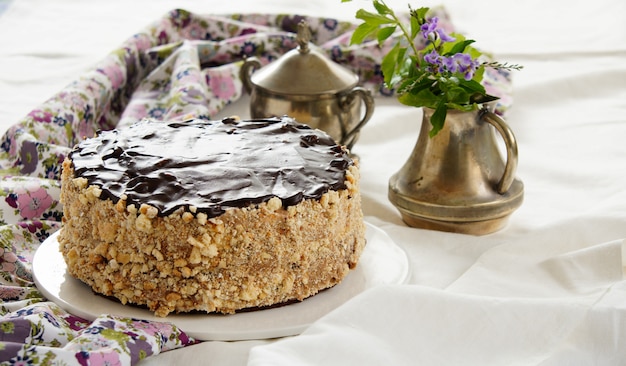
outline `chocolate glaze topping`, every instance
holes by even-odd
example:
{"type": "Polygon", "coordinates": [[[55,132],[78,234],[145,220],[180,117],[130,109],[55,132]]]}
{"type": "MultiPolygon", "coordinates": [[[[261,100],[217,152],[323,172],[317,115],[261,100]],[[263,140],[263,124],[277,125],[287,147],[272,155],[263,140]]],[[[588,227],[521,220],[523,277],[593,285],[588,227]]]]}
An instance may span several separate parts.
{"type": "Polygon", "coordinates": [[[226,119],[220,121],[191,120],[172,123],[144,120],[127,128],[102,132],[95,137],[81,142],[70,154],[76,177],[85,177],[90,184],[99,186],[102,190],[101,198],[117,202],[122,195],[126,195],[128,204],[148,204],[157,208],[160,216],[166,216],[183,206],[189,212],[189,206],[195,206],[198,212],[204,212],[210,217],[221,215],[228,207],[244,207],[278,197],[282,200],[283,206],[295,205],[305,199],[320,198],[326,191],[345,189],[345,170],[354,163],[346,151],[323,132],[298,123],[289,117],[242,121],[226,119]]]}

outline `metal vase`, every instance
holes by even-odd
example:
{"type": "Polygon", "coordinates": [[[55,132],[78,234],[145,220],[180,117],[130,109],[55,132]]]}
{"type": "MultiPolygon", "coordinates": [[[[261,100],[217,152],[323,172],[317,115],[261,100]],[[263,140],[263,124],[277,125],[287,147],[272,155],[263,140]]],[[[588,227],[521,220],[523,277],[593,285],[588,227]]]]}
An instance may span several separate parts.
{"type": "Polygon", "coordinates": [[[512,212],[520,206],[523,200],[523,183],[515,177],[518,156],[515,136],[504,120],[495,114],[485,109],[469,112],[449,110],[443,127],[435,137],[430,137],[432,109],[424,108],[423,119],[418,140],[409,158],[401,169],[389,179],[388,198],[400,212],[404,222],[413,227],[477,235],[484,235],[501,229],[512,212]],[[500,134],[506,148],[506,161],[498,148],[494,131],[500,134]]]}

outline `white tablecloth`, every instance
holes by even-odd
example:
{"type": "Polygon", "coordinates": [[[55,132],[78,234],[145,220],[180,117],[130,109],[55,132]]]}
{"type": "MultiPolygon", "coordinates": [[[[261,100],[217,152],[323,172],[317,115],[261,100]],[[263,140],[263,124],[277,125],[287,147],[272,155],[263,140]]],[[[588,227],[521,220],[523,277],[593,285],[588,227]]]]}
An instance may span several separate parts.
{"type": "MultiPolygon", "coordinates": [[[[525,183],[525,200],[502,231],[486,236],[471,236],[408,228],[387,198],[387,179],[404,164],[417,138],[422,113],[390,99],[378,99],[374,116],[364,129],[353,151],[361,157],[363,208],[367,221],[382,229],[409,254],[412,271],[409,285],[380,287],[361,294],[307,329],[302,335],[283,339],[236,342],[205,342],[149,358],[141,364],[283,365],[316,364],[611,365],[626,364],[626,284],[623,280],[623,246],[626,235],[626,142],[626,3],[621,0],[575,1],[544,1],[483,0],[444,3],[457,28],[499,59],[526,66],[514,75],[514,104],[505,117],[518,138],[519,149],[518,177],[525,183]]],[[[217,1],[59,1],[13,0],[0,16],[0,133],[148,23],[177,6],[199,13],[284,12],[352,19],[357,8],[370,6],[369,2],[359,1],[343,4],[338,0],[295,2],[286,0],[221,2],[217,1]]],[[[248,116],[248,98],[226,108],[222,114],[248,116]]],[[[406,10],[406,1],[387,1],[397,9],[406,10]]],[[[438,5],[442,2],[426,1],[424,5],[438,5]]]]}

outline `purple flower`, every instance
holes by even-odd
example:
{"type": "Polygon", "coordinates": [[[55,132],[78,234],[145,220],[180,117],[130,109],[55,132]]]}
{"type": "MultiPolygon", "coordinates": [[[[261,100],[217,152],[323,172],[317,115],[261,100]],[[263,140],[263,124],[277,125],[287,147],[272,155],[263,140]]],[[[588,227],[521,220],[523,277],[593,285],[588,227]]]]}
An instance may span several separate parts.
{"type": "Polygon", "coordinates": [[[438,27],[438,17],[434,17],[427,19],[425,23],[421,25],[420,30],[424,39],[426,40],[430,40],[434,41],[438,38],[445,42],[451,42],[455,41],[455,38],[450,36],[442,29],[438,27]]]}
{"type": "Polygon", "coordinates": [[[440,73],[445,71],[444,61],[446,57],[440,56],[436,50],[432,50],[432,51],[424,55],[424,61],[433,66],[428,66],[426,69],[427,72],[434,73],[440,73]]]}
{"type": "Polygon", "coordinates": [[[88,323],[86,320],[79,317],[72,315],[68,314],[64,316],[64,319],[68,325],[71,330],[77,331],[81,330],[86,327],[88,323]]]}
{"type": "MultiPolygon", "coordinates": [[[[18,352],[15,352],[16,354],[13,358],[10,359],[10,364],[13,365],[28,365],[33,364],[37,361],[30,357],[32,356],[27,354],[20,355],[22,354],[17,354],[18,352]]],[[[3,350],[4,351],[10,350],[11,355],[13,350],[20,346],[21,345],[10,344],[12,343],[7,342],[11,346],[6,346],[8,347],[3,350]]]]}
{"type": "Polygon", "coordinates": [[[100,326],[94,325],[92,325],[88,327],[83,331],[83,334],[92,334],[96,335],[101,333],[105,328],[100,326]]]}
{"type": "Polygon", "coordinates": [[[446,70],[453,73],[457,71],[458,69],[457,64],[454,58],[455,57],[442,57],[441,59],[441,63],[445,70],[446,70]]]}
{"type": "Polygon", "coordinates": [[[86,366],[88,365],[89,353],[86,351],[79,351],[75,356],[75,357],[80,365],[82,366],[86,366]]]}
{"type": "Polygon", "coordinates": [[[462,53],[458,53],[452,56],[452,57],[455,61],[460,67],[466,67],[471,65],[473,61],[470,55],[468,54],[462,53]]]}
{"type": "Polygon", "coordinates": [[[1,330],[4,341],[19,343],[24,343],[30,336],[32,331],[32,327],[30,321],[22,318],[16,318],[14,319],[8,319],[4,321],[5,324],[1,330]]]}
{"type": "Polygon", "coordinates": [[[161,31],[158,36],[158,44],[160,45],[168,43],[168,38],[169,40],[168,33],[167,35],[166,31],[161,31]]]}
{"type": "Polygon", "coordinates": [[[248,41],[249,42],[244,42],[244,43],[241,48],[241,54],[243,55],[250,56],[254,55],[257,48],[257,45],[253,43],[248,41]]]}
{"type": "Polygon", "coordinates": [[[153,354],[153,352],[151,344],[137,337],[133,337],[132,341],[125,343],[130,352],[131,359],[131,363],[134,364],[144,359],[153,354]]]}
{"type": "Polygon", "coordinates": [[[437,29],[438,17],[431,17],[433,18],[426,19],[425,23],[421,25],[420,30],[421,31],[424,38],[425,39],[429,39],[430,35],[437,29]]]}
{"type": "Polygon", "coordinates": [[[244,28],[240,33],[239,35],[241,36],[250,34],[254,34],[257,33],[257,30],[253,28],[244,28]]]}
{"type": "Polygon", "coordinates": [[[447,34],[443,29],[439,28],[435,30],[439,36],[440,39],[445,42],[452,42],[456,40],[457,39],[447,34]]]}
{"type": "Polygon", "coordinates": [[[29,113],[28,116],[33,117],[34,121],[39,122],[50,123],[53,117],[52,113],[45,111],[37,109],[29,113]]]}
{"type": "Polygon", "coordinates": [[[441,57],[435,50],[432,50],[432,51],[425,55],[424,56],[424,61],[430,64],[438,66],[440,65],[440,61],[441,57]]]}
{"type": "Polygon", "coordinates": [[[468,80],[472,79],[475,72],[479,65],[478,61],[474,60],[469,54],[459,53],[449,57],[439,55],[436,50],[433,50],[423,56],[423,60],[431,66],[426,68],[428,72],[437,73],[449,72],[450,73],[459,73],[463,74],[464,79],[468,80]]]}
{"type": "Polygon", "coordinates": [[[343,54],[342,48],[336,45],[332,47],[330,53],[332,60],[336,62],[341,59],[341,58],[343,54]]]}
{"type": "Polygon", "coordinates": [[[119,354],[113,350],[103,350],[101,351],[97,351],[87,352],[83,351],[76,354],[75,356],[80,365],[121,365],[119,354]]]}
{"type": "Polygon", "coordinates": [[[18,195],[15,193],[10,193],[6,196],[5,201],[9,206],[13,208],[17,208],[18,206],[17,201],[18,195]]]}
{"type": "Polygon", "coordinates": [[[293,15],[295,16],[284,16],[281,22],[281,24],[280,28],[284,31],[295,33],[297,33],[298,28],[298,24],[303,20],[307,20],[302,16],[298,15],[293,15]]]}
{"type": "Polygon", "coordinates": [[[30,141],[23,141],[20,152],[20,156],[23,167],[20,172],[25,174],[34,172],[38,165],[39,160],[38,159],[37,143],[30,141]]]}
{"type": "Polygon", "coordinates": [[[59,328],[59,324],[58,320],[54,315],[45,311],[41,313],[42,317],[46,319],[50,324],[56,328],[59,328]]]}
{"type": "Polygon", "coordinates": [[[338,24],[338,21],[334,19],[325,19],[323,23],[324,27],[327,29],[332,31],[336,29],[338,24]]]}
{"type": "Polygon", "coordinates": [[[473,78],[473,76],[479,65],[478,61],[474,60],[469,54],[459,53],[452,56],[458,68],[457,71],[464,75],[465,80],[469,80],[473,78]]]}
{"type": "Polygon", "coordinates": [[[155,118],[155,119],[159,119],[163,117],[164,116],[166,111],[165,108],[160,107],[156,107],[152,109],[148,112],[148,114],[149,116],[155,118]]]}
{"type": "Polygon", "coordinates": [[[66,125],[68,121],[64,118],[60,116],[55,116],[53,119],[53,123],[54,123],[60,126],[65,126],[65,123],[66,125]]]}

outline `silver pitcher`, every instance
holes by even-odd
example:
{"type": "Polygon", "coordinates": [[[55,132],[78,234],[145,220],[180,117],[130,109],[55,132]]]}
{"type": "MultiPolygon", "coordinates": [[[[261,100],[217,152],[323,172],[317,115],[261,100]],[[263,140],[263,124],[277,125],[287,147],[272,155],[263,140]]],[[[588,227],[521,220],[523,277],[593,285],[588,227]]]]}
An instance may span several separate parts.
{"type": "Polygon", "coordinates": [[[358,138],[360,129],[367,123],[373,113],[374,102],[370,92],[362,87],[358,86],[359,77],[351,71],[327,58],[324,54],[309,42],[310,32],[306,22],[302,22],[298,25],[297,48],[288,52],[277,60],[263,67],[257,58],[251,57],[246,60],[241,69],[240,76],[246,91],[251,94],[250,113],[252,118],[279,117],[285,115],[294,118],[299,122],[324,131],[339,143],[351,149],[358,138]]]}
{"type": "Polygon", "coordinates": [[[514,134],[503,119],[486,109],[470,112],[449,110],[444,126],[432,139],[429,135],[431,126],[430,119],[434,111],[424,107],[423,119],[418,140],[409,158],[401,169],[389,179],[388,198],[400,212],[403,219],[409,226],[428,229],[478,235],[492,233],[502,228],[511,214],[523,203],[523,183],[515,177],[518,157],[517,144],[514,134]],[[506,150],[506,161],[501,157],[495,137],[494,128],[502,137],[506,150]]]}

